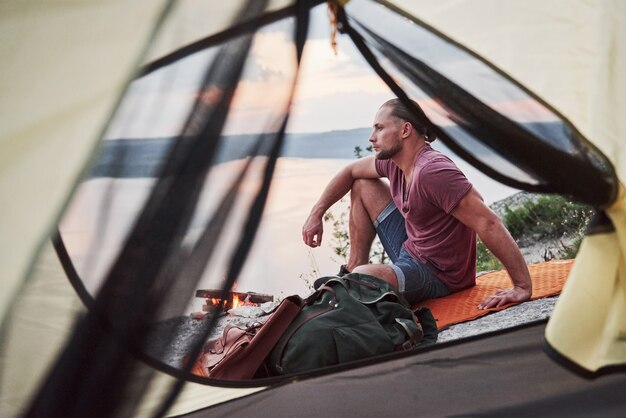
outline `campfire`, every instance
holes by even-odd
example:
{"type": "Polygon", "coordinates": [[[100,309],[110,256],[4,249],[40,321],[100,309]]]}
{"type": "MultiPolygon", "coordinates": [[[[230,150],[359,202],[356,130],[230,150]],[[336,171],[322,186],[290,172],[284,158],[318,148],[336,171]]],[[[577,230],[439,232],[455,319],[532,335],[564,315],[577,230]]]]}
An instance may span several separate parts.
{"type": "MultiPolygon", "coordinates": [[[[224,307],[223,311],[226,312],[231,309],[242,306],[257,306],[263,303],[273,301],[274,299],[273,295],[262,294],[254,292],[229,292],[227,298],[224,302],[224,307]]],[[[196,290],[196,297],[203,298],[205,299],[205,303],[202,308],[203,312],[213,312],[222,301],[222,290],[201,290],[196,290]]]]}

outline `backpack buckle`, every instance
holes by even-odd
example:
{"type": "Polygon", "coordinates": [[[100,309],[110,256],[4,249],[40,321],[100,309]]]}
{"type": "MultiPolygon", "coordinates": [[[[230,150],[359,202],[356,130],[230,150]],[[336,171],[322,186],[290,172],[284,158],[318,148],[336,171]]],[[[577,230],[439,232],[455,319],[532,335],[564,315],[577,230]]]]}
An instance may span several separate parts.
{"type": "Polygon", "coordinates": [[[401,346],[404,351],[410,350],[410,349],[414,348],[415,344],[414,343],[410,338],[409,340],[405,341],[401,346]]]}

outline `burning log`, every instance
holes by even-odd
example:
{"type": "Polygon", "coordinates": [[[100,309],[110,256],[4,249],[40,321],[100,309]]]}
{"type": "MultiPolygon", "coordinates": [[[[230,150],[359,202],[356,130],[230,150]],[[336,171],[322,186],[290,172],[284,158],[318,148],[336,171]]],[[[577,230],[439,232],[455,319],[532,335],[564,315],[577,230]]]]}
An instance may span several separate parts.
{"type": "MultiPolygon", "coordinates": [[[[262,294],[254,292],[229,292],[226,300],[224,304],[224,312],[240,306],[257,306],[262,303],[275,301],[273,295],[262,294]]],[[[221,302],[222,290],[207,290],[201,289],[196,291],[196,297],[204,298],[206,302],[201,309],[205,312],[212,312],[221,302]]]]}

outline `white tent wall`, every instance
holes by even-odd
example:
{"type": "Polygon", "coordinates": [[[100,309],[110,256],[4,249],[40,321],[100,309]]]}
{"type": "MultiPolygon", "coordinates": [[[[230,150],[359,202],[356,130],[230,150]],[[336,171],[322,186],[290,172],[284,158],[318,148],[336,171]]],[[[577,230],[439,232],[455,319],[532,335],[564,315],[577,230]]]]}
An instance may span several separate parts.
{"type": "MultiPolygon", "coordinates": [[[[151,36],[169,2],[165,0],[151,1],[92,1],[76,3],[24,0],[0,2],[0,56],[2,60],[2,76],[0,80],[0,112],[2,119],[0,130],[0,232],[0,274],[4,290],[0,295],[0,322],[4,317],[8,304],[31,265],[37,250],[50,231],[92,154],[123,89],[140,65],[223,29],[229,25],[244,1],[215,2],[197,1],[177,2],[167,10],[167,18],[155,39],[151,36]]],[[[270,3],[270,9],[275,10],[293,2],[288,0],[277,0],[270,3]]]]}
{"type": "MultiPolygon", "coordinates": [[[[3,290],[0,294],[0,322],[5,333],[0,355],[0,416],[13,416],[22,409],[65,340],[82,305],[66,278],[49,244],[45,245],[64,206],[89,161],[123,89],[141,64],[225,28],[244,2],[217,2],[178,2],[168,9],[167,19],[149,51],[146,50],[155,28],[168,5],[167,1],[120,1],[60,2],[20,0],[0,2],[0,56],[2,64],[0,83],[0,208],[0,278],[3,290]]],[[[202,385],[188,385],[178,403],[192,409],[216,402],[202,385]]],[[[233,391],[240,397],[251,390],[220,390],[217,395],[221,402],[233,391]]],[[[148,401],[139,409],[148,415],[157,402],[148,401]]],[[[164,382],[172,383],[172,378],[161,373],[155,380],[155,385],[164,382]]],[[[289,1],[273,1],[270,8],[284,7],[289,1]]]]}
{"type": "MultiPolygon", "coordinates": [[[[31,300],[32,305],[25,304],[12,315],[22,321],[41,320],[41,316],[58,319],[43,335],[24,329],[11,335],[12,347],[2,347],[0,416],[12,416],[22,408],[31,390],[60,346],[74,313],[82,309],[69,284],[59,274],[33,267],[32,260],[49,233],[94,148],[126,82],[136,70],[154,28],[165,5],[165,1],[52,2],[48,1],[0,1],[0,57],[3,61],[0,82],[0,208],[0,278],[3,290],[0,294],[0,319],[11,332],[17,330],[3,320],[19,288],[28,290],[19,301],[31,300]],[[53,285],[59,302],[34,309],[40,303],[35,294],[53,285]],[[20,345],[49,344],[41,362],[28,362],[34,351],[20,352],[20,345]],[[45,276],[26,285],[21,281],[30,268],[45,276]],[[7,381],[23,386],[23,392],[8,393],[7,381]],[[8,356],[22,356],[17,360],[8,356]]],[[[561,112],[612,161],[623,184],[626,178],[624,159],[626,131],[626,72],[618,70],[626,67],[626,3],[619,0],[590,1],[560,0],[545,1],[487,0],[404,0],[391,2],[492,62],[561,112]]],[[[197,2],[176,2],[145,62],[227,25],[239,2],[197,2]],[[229,3],[229,10],[215,12],[218,3],[229,3]]],[[[233,389],[187,384],[170,413],[176,415],[247,394],[257,389],[233,389]]],[[[149,414],[173,379],[160,372],[150,396],[140,405],[141,414],[149,414]]],[[[623,281],[624,225],[617,225],[622,251],[618,256],[623,281]]],[[[624,203],[608,212],[616,221],[623,222],[624,203]]],[[[52,262],[49,246],[38,263],[52,262]]]]}
{"type": "Polygon", "coordinates": [[[49,364],[63,347],[72,330],[77,314],[84,311],[84,307],[69,282],[52,247],[49,243],[45,246],[37,266],[15,302],[11,314],[11,320],[7,325],[3,335],[1,388],[0,409],[2,416],[16,416],[25,400],[42,382],[49,364]]]}
{"type": "Polygon", "coordinates": [[[2,208],[0,219],[0,276],[3,290],[0,294],[0,315],[5,333],[2,343],[0,416],[15,416],[47,369],[47,364],[65,341],[80,303],[49,247],[36,267],[33,258],[48,235],[91,154],[122,89],[133,72],[164,6],[164,2],[145,1],[129,4],[123,1],[73,3],[30,1],[11,2],[0,2],[0,34],[2,70],[0,102],[0,204],[2,208]],[[27,282],[22,279],[30,270],[35,274],[27,282]],[[15,322],[4,321],[12,305],[14,309],[9,315],[15,322]],[[15,298],[19,289],[21,298],[15,298]]]}
{"type": "MultiPolygon", "coordinates": [[[[218,33],[229,28],[246,1],[236,0],[226,2],[199,0],[175,1],[167,14],[167,18],[164,22],[145,57],[145,63],[149,63],[168,54],[176,49],[190,44],[211,34],[218,33]]],[[[266,10],[271,12],[281,9],[293,4],[295,0],[270,0],[266,10]]]]}
{"type": "Polygon", "coordinates": [[[129,3],[125,1],[89,2],[49,2],[24,0],[19,2],[5,1],[0,3],[0,49],[2,68],[0,83],[0,112],[2,119],[0,126],[0,204],[2,211],[0,218],[0,274],[3,290],[0,294],[0,314],[2,319],[39,246],[46,238],[88,160],[123,87],[134,70],[163,8],[165,1],[141,1],[129,3]]]}

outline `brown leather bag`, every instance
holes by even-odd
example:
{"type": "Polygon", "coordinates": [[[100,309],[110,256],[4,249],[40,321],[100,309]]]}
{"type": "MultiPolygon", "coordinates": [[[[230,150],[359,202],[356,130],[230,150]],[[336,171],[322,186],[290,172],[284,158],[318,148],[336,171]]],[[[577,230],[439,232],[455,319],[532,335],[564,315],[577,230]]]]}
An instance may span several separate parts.
{"type": "Polygon", "coordinates": [[[298,296],[291,296],[284,299],[268,320],[263,324],[255,325],[246,329],[242,329],[235,326],[227,326],[219,339],[210,341],[205,346],[203,352],[196,362],[192,372],[203,377],[226,380],[241,380],[254,378],[261,368],[265,359],[301,309],[304,304],[303,300],[298,296]]]}

